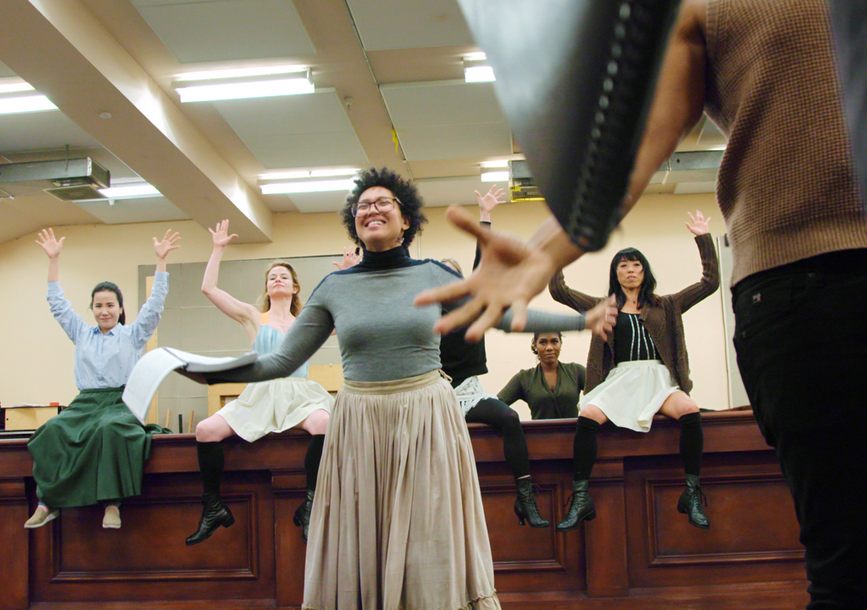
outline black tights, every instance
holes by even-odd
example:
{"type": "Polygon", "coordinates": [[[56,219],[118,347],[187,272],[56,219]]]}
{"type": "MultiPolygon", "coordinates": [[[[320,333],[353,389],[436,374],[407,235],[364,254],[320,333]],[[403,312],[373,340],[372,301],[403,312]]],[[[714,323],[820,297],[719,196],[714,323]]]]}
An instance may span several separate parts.
{"type": "MultiPolygon", "coordinates": [[[[573,441],[573,480],[585,480],[589,479],[597,457],[597,435],[600,425],[596,421],[586,417],[579,417],[573,441]]],[[[680,447],[680,454],[683,461],[685,473],[699,476],[703,449],[703,434],[700,413],[696,412],[682,416],[677,420],[681,424],[680,447]]]]}
{"type": "Polygon", "coordinates": [[[483,423],[500,430],[503,435],[504,455],[506,461],[516,479],[530,475],[530,469],[527,445],[520,419],[517,413],[503,402],[495,398],[485,398],[469,410],[466,414],[466,421],[472,423],[483,423]]]}
{"type": "MultiPolygon", "coordinates": [[[[197,451],[199,466],[202,475],[204,492],[220,496],[220,487],[224,466],[224,456],[221,442],[197,442],[197,451]]],[[[309,490],[315,491],[319,466],[321,459],[324,441],[324,435],[311,435],[305,459],[305,467],[307,478],[307,486],[309,490]]]]}

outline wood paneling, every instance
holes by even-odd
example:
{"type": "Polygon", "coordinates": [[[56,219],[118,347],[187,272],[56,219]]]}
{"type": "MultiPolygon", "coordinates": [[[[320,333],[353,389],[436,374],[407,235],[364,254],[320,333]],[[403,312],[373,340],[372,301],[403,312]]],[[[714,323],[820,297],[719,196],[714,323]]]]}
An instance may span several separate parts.
{"type": "MultiPolygon", "coordinates": [[[[793,608],[805,604],[803,560],[791,499],[772,451],[766,447],[749,412],[706,415],[702,486],[707,496],[711,530],[694,529],[675,508],[683,483],[677,423],[659,418],[646,436],[605,426],[599,434],[599,461],[593,471],[591,494],[597,506],[597,518],[564,535],[553,528],[564,515],[571,490],[573,420],[525,422],[540,513],[552,522],[550,528],[519,527],[514,512],[515,484],[502,458],[502,438],[486,426],[470,426],[494,559],[497,585],[505,608],[587,609],[726,608],[793,608]]],[[[20,527],[36,504],[26,440],[0,441],[0,528],[7,567],[0,572],[0,609],[111,608],[299,608],[302,600],[305,547],[291,518],[305,495],[304,458],[308,435],[292,431],[249,444],[235,438],[225,442],[226,470],[222,490],[237,522],[200,545],[185,547],[184,540],[199,525],[201,488],[193,435],[155,436],[141,496],[123,503],[121,530],[102,530],[100,507],[68,509],[51,525],[29,532],[20,527]]]]}

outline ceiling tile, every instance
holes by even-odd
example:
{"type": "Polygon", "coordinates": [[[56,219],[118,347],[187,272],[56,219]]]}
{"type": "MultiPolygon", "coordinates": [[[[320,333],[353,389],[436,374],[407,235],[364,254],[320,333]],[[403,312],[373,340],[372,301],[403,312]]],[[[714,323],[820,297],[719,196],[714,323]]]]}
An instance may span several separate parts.
{"type": "Polygon", "coordinates": [[[0,62],[0,77],[11,77],[16,76],[15,72],[13,71],[7,66],[4,63],[0,62]]]}
{"type": "Polygon", "coordinates": [[[424,200],[426,207],[442,207],[452,205],[468,206],[477,204],[477,198],[474,191],[486,192],[491,186],[481,182],[480,176],[419,180],[414,182],[424,200]]]}
{"type": "Polygon", "coordinates": [[[393,124],[396,128],[409,127],[479,123],[505,123],[505,118],[496,97],[492,83],[466,83],[462,81],[437,82],[384,85],[381,90],[393,124]]]}
{"type": "Polygon", "coordinates": [[[0,144],[0,154],[7,152],[45,150],[55,149],[62,150],[68,145],[72,148],[81,148],[100,147],[99,143],[60,111],[53,110],[49,111],[0,115],[0,133],[2,137],[0,144]]]}
{"type": "Polygon", "coordinates": [[[462,45],[473,44],[473,40],[456,0],[427,0],[423,2],[408,2],[400,0],[347,0],[365,50],[376,50],[462,45]]]}
{"type": "Polygon", "coordinates": [[[367,163],[367,157],[336,93],[332,90],[305,95],[216,102],[215,106],[261,164],[268,169],[344,165],[363,165],[367,163]]]}
{"type": "Polygon", "coordinates": [[[169,50],[182,63],[255,59],[314,55],[316,51],[293,3],[282,0],[219,0],[188,2],[148,2],[141,0],[132,0],[138,11],[169,50]]]}
{"type": "MultiPolygon", "coordinates": [[[[303,213],[336,212],[342,209],[345,203],[348,192],[334,191],[333,192],[315,193],[305,193],[293,194],[285,196],[288,204],[289,198],[298,210],[303,213]]],[[[334,221],[336,230],[340,225],[341,219],[336,213],[334,221]]]]}
{"type": "Polygon", "coordinates": [[[456,158],[505,156],[511,154],[511,131],[506,123],[492,123],[490,124],[465,124],[397,129],[400,144],[406,158],[409,162],[416,161],[456,158]]]}

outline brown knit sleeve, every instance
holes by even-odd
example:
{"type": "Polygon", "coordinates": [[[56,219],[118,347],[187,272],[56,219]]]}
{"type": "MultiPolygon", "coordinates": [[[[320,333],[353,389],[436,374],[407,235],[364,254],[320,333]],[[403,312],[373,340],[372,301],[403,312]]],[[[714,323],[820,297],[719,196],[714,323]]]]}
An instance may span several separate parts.
{"type": "Polygon", "coordinates": [[[720,283],[720,271],[719,262],[711,233],[696,236],[695,240],[699,250],[703,271],[701,279],[698,283],[689,286],[672,297],[674,301],[679,303],[682,312],[687,310],[716,291],[720,283]]]}
{"type": "Polygon", "coordinates": [[[603,299],[598,297],[593,297],[581,292],[570,289],[565,283],[565,278],[561,269],[554,276],[549,283],[549,291],[554,300],[582,313],[591,309],[603,299]]]}

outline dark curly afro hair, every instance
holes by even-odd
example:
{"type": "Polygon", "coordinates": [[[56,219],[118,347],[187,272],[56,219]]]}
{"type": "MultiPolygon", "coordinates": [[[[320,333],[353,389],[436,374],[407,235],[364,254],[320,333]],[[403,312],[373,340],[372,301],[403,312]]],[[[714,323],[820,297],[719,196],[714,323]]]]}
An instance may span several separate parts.
{"type": "Polygon", "coordinates": [[[414,185],[394,172],[386,168],[379,169],[371,168],[361,171],[355,179],[355,187],[348,195],[342,213],[343,221],[352,240],[360,246],[364,245],[359,239],[351,209],[365,191],[373,187],[382,187],[390,190],[400,202],[400,211],[403,217],[409,221],[409,226],[403,234],[403,246],[408,247],[416,235],[422,232],[422,225],[428,221],[422,211],[423,201],[414,185]]]}

